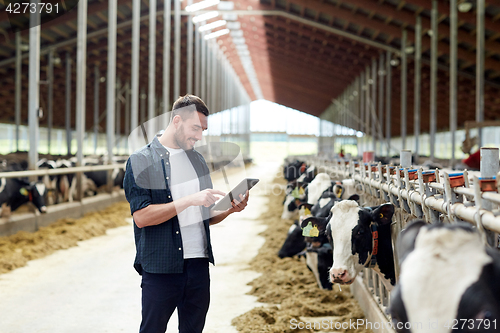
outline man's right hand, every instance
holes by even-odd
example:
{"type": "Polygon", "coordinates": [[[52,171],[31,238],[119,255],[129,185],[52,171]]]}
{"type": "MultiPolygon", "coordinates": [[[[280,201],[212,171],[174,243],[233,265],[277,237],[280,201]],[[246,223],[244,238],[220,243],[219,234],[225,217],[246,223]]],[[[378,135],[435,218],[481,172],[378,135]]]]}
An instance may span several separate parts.
{"type": "Polygon", "coordinates": [[[199,206],[204,205],[202,206],[208,207],[215,203],[219,198],[214,195],[218,195],[225,196],[225,193],[221,191],[213,189],[206,189],[204,190],[199,192],[191,195],[189,197],[189,201],[190,205],[195,206],[199,206]]]}

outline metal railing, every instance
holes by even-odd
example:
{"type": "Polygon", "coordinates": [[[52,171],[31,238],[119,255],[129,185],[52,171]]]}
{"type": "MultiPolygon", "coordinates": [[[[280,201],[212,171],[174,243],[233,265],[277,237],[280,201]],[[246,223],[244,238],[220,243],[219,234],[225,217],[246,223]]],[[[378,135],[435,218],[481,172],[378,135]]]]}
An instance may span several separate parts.
{"type": "Polygon", "coordinates": [[[54,169],[40,169],[36,170],[16,171],[0,172],[0,178],[20,178],[36,176],[55,175],[76,173],[85,172],[99,171],[106,170],[112,170],[116,168],[125,169],[126,164],[125,163],[121,164],[98,165],[88,166],[84,166],[64,168],[54,169]]]}

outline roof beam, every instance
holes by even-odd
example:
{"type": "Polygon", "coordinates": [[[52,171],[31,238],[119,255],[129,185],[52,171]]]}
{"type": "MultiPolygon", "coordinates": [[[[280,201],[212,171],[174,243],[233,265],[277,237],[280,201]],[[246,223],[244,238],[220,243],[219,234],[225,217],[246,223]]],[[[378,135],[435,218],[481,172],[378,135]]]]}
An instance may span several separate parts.
{"type": "MultiPolygon", "coordinates": [[[[407,23],[413,27],[415,24],[415,14],[402,10],[398,11],[395,7],[387,3],[378,3],[366,0],[349,0],[349,4],[361,7],[372,12],[378,13],[391,19],[396,18],[400,21],[407,23]]],[[[458,34],[459,42],[465,42],[475,47],[476,40],[474,35],[464,34],[458,34]]],[[[500,54],[500,44],[491,40],[490,42],[485,45],[486,50],[496,54],[500,54]]],[[[438,32],[441,37],[450,37],[450,31],[449,26],[438,25],[438,32]]],[[[423,31],[431,29],[431,21],[428,17],[422,16],[421,18],[423,31]]],[[[475,24],[475,17],[476,16],[470,13],[461,13],[461,18],[466,18],[469,23],[475,24]]],[[[439,6],[446,11],[440,13],[449,16],[449,4],[442,1],[439,6]]],[[[500,32],[500,22],[494,22],[490,21],[491,30],[500,32]]],[[[431,6],[431,1],[426,0],[425,3],[429,5],[429,10],[431,6]]],[[[413,1],[405,1],[410,3],[413,1]]]]}
{"type": "MultiPolygon", "coordinates": [[[[402,35],[402,29],[399,27],[388,25],[373,19],[371,20],[365,16],[358,14],[353,14],[351,11],[325,3],[314,2],[303,0],[288,0],[291,2],[301,6],[305,6],[314,10],[321,11],[338,18],[349,21],[374,30],[379,30],[387,34],[392,35],[400,39],[402,35]]],[[[463,49],[458,49],[458,58],[467,62],[469,66],[475,63],[475,54],[463,49]]],[[[485,60],[485,68],[500,72],[500,62],[490,58],[485,60]]],[[[431,41],[429,35],[424,35],[422,39],[422,50],[424,52],[430,48],[431,41]]],[[[449,45],[442,41],[438,43],[438,51],[442,54],[449,53],[449,45]]],[[[408,31],[408,40],[415,40],[415,36],[413,31],[408,31]]],[[[396,51],[397,54],[400,51],[396,51]]]]}

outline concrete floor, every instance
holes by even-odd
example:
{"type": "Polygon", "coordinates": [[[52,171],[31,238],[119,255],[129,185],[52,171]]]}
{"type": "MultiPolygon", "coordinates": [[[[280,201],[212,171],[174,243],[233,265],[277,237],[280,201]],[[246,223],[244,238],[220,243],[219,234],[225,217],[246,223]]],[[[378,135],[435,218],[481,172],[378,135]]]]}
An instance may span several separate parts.
{"type": "MultiPolygon", "coordinates": [[[[7,333],[60,333],[138,332],[141,307],[140,277],[132,267],[135,252],[132,225],[109,230],[107,235],[80,242],[77,247],[59,251],[47,257],[29,262],[27,266],[0,276],[0,333],[7,333]]],[[[253,296],[245,295],[251,288],[246,284],[258,276],[256,272],[248,270],[248,264],[264,243],[264,239],[257,235],[266,228],[258,222],[261,212],[266,210],[267,200],[264,195],[272,189],[270,183],[278,171],[278,163],[261,163],[246,169],[246,177],[261,178],[261,183],[252,191],[249,203],[244,212],[232,215],[220,224],[213,226],[211,230],[216,266],[211,266],[211,304],[204,332],[237,332],[230,324],[233,318],[259,305],[253,296]]],[[[173,314],[167,332],[177,332],[177,314],[173,314]]],[[[214,176],[214,187],[226,191],[226,186],[221,181],[222,177],[214,176]]],[[[241,179],[245,176],[243,172],[227,172],[235,179],[241,179]]]]}

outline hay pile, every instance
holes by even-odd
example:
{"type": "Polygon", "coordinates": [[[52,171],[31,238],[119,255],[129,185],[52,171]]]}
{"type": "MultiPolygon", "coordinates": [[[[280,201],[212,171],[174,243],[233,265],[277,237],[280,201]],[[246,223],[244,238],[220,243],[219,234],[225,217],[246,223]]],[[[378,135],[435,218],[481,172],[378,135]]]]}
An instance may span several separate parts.
{"type": "MultiPolygon", "coordinates": [[[[245,333],[262,332],[312,332],[320,330],[293,327],[291,320],[303,322],[315,322],[330,321],[342,323],[364,318],[364,315],[357,302],[351,294],[348,286],[342,287],[342,292],[337,285],[331,290],[323,290],[319,289],[312,273],[308,270],[304,261],[294,258],[288,258],[280,259],[277,254],[285,239],[292,220],[284,221],[280,218],[282,210],[283,195],[270,195],[269,210],[261,216],[261,221],[269,226],[261,235],[267,240],[250,265],[251,269],[263,274],[251,282],[252,289],[249,294],[257,296],[259,302],[267,303],[267,306],[258,307],[240,316],[233,319],[232,324],[240,331],[245,333]]],[[[334,328],[333,331],[354,333],[371,332],[370,330],[356,329],[338,330],[334,328]]],[[[277,179],[276,182],[284,183],[283,179],[277,179]]]]}
{"type": "Polygon", "coordinates": [[[23,266],[30,260],[41,258],[50,254],[57,250],[64,249],[77,245],[77,242],[97,236],[104,235],[107,229],[127,225],[125,218],[130,217],[130,210],[127,202],[119,202],[109,207],[102,211],[89,213],[78,219],[61,219],[33,233],[21,231],[13,235],[5,237],[0,237],[0,275],[23,266]]]}

